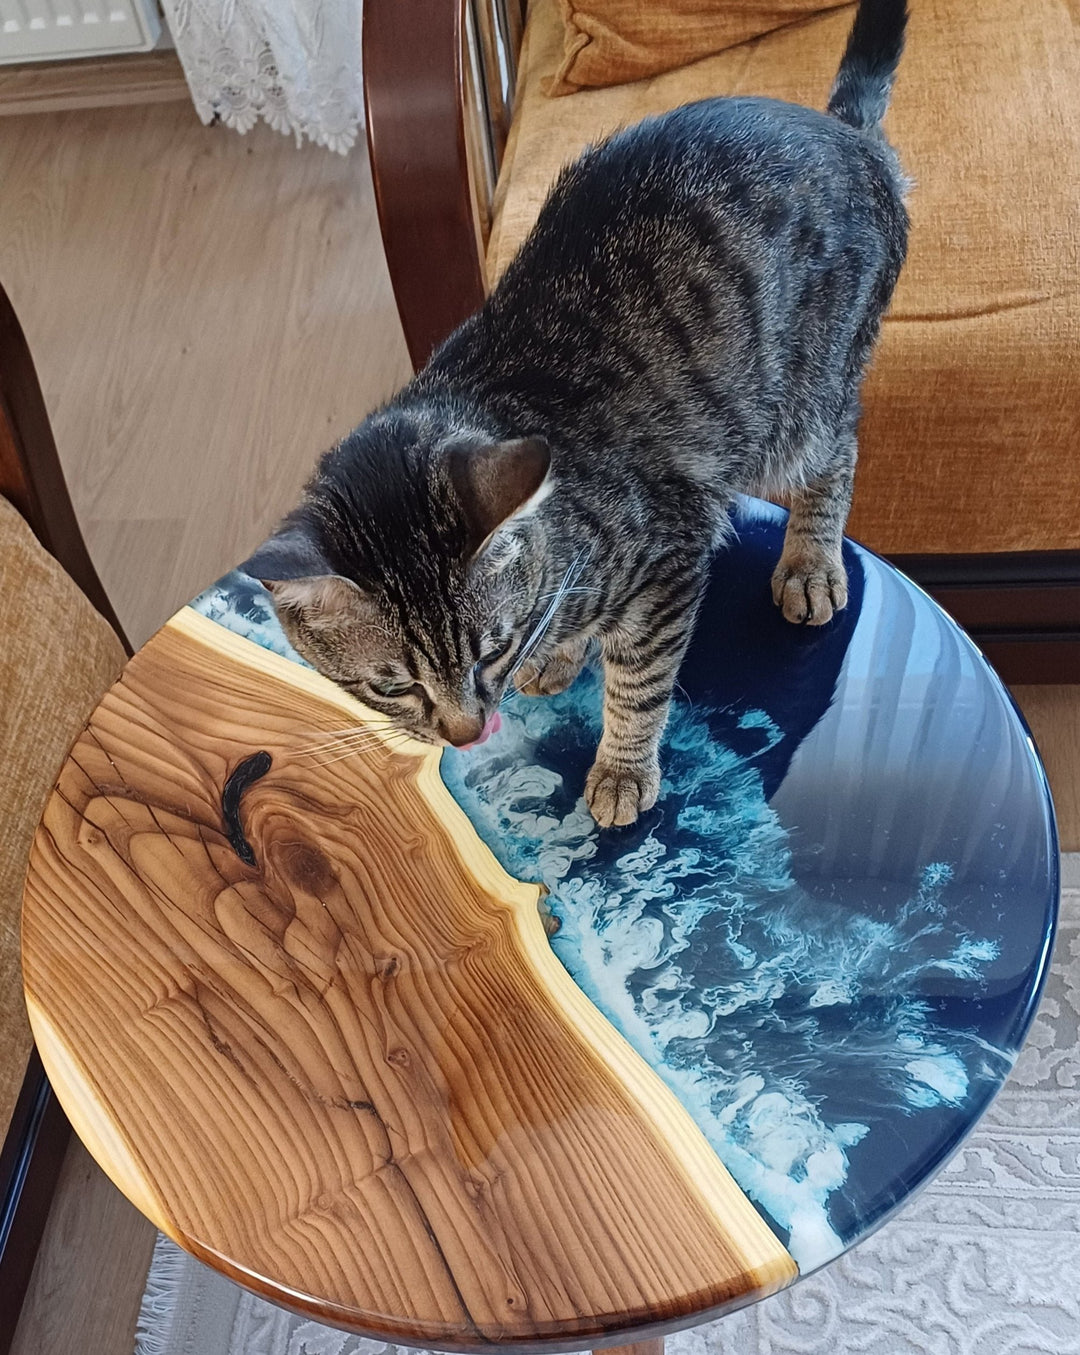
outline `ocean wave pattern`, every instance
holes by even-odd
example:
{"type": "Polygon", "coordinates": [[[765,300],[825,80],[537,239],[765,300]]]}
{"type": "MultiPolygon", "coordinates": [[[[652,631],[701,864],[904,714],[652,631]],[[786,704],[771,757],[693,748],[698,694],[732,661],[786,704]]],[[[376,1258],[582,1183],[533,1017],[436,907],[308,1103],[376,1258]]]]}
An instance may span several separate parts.
{"type": "MultiPolygon", "coordinates": [[[[813,899],[791,876],[787,829],[767,802],[755,761],[718,742],[702,708],[676,704],[665,738],[661,798],[645,829],[601,834],[578,794],[601,728],[601,686],[588,672],[565,694],[539,702],[516,698],[505,706],[502,732],[477,749],[444,753],[442,778],[500,862],[515,877],[544,883],[560,926],[552,945],[568,972],[687,1107],[737,1182],[781,1235],[804,1273],[838,1255],[852,1239],[839,1234],[830,1215],[830,1197],[844,1188],[852,1149],[869,1146],[875,1128],[942,1107],[959,1108],[976,1089],[996,1087],[1011,1067],[1012,1054],[937,1021],[930,1005],[916,996],[922,977],[933,974],[979,983],[982,967],[999,953],[994,939],[971,936],[952,920],[946,902],[952,871],[948,862],[927,862],[906,904],[887,921],[813,899]],[[826,1112],[830,1086],[850,1073],[861,1081],[869,1116],[839,1123],[826,1112]]],[[[765,712],[746,711],[737,723],[761,733],[764,752],[781,734],[765,712]]]]}

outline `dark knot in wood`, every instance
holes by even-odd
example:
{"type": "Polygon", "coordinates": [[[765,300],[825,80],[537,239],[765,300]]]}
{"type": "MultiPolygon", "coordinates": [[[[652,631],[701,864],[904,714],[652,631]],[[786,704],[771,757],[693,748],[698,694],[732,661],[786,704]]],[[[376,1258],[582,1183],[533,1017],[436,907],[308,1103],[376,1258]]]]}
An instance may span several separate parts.
{"type": "Polygon", "coordinates": [[[265,751],[259,751],[242,761],[227,778],[222,792],[222,812],[226,833],[233,848],[244,863],[252,867],[257,865],[254,852],[244,833],[240,817],[240,803],[243,793],[248,787],[267,773],[272,763],[271,755],[265,751]]]}

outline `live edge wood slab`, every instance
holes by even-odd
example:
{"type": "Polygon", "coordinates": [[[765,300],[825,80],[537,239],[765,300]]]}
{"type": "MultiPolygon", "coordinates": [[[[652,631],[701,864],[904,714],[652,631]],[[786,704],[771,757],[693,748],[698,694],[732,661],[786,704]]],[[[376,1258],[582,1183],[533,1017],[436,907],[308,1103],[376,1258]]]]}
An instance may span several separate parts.
{"type": "Polygon", "coordinates": [[[185,609],[133,659],[76,744],[43,816],[28,875],[23,922],[24,971],[31,1022],[46,1069],[80,1137],[124,1193],[177,1243],[238,1282],[299,1312],[367,1334],[449,1349],[519,1346],[573,1347],[655,1333],[783,1287],[797,1267],[670,1090],[578,988],[552,953],[541,916],[541,889],[506,875],[438,777],[438,750],[398,739],[330,682],[185,609]],[[372,739],[365,756],[318,760],[303,751],[343,726],[366,722],[372,739]]]}

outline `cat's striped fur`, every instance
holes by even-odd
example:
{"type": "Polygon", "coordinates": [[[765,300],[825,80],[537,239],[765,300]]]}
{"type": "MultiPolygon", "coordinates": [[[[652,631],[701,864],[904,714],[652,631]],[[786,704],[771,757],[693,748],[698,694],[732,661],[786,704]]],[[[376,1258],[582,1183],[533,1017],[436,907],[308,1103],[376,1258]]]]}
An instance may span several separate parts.
{"type": "Polygon", "coordinates": [[[562,174],[525,244],[482,309],[451,336],[407,387],[324,458],[299,509],[247,567],[272,586],[281,619],[301,654],[419,737],[462,744],[479,735],[512,679],[525,692],[557,691],[574,679],[592,641],[599,645],[605,677],[604,731],[585,790],[589,807],[602,825],[630,823],[658,796],[658,743],[708,567],[736,491],[784,491],[793,509],[774,583],[775,600],[792,623],[824,624],[847,599],[839,545],[851,498],[861,377],[905,255],[907,224],[901,170],[879,127],[904,39],[904,0],[862,0],[827,114],[759,98],[711,99],[644,122],[588,151],[562,174]]]}

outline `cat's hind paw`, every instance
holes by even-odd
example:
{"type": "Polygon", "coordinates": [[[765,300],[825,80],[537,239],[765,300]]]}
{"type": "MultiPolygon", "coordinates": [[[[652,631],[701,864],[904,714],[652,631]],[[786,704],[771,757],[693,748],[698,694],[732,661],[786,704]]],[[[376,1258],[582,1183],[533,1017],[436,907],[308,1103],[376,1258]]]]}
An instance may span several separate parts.
{"type": "Polygon", "coordinates": [[[652,807],[658,798],[660,783],[660,769],[655,763],[644,766],[621,767],[608,764],[598,759],[592,767],[586,779],[585,798],[591,814],[600,827],[625,826],[634,823],[639,815],[652,807]]]}
{"type": "Polygon", "coordinates": [[[846,606],[848,597],[846,572],[842,562],[823,556],[785,558],[783,554],[772,578],[772,596],[785,618],[793,624],[823,625],[846,606]]]}

